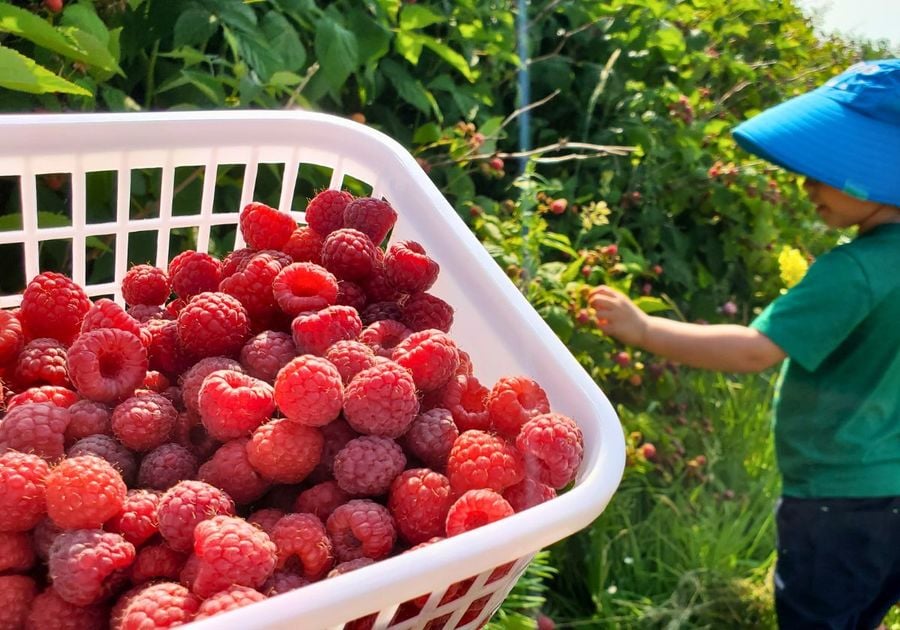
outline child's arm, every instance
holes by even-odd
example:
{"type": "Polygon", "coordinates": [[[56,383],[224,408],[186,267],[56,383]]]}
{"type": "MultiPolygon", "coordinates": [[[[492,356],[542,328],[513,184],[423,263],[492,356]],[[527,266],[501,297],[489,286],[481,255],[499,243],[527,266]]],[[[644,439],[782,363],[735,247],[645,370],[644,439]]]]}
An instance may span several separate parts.
{"type": "Polygon", "coordinates": [[[625,295],[607,286],[599,286],[590,293],[590,304],[597,312],[599,329],[628,345],[638,347],[689,366],[727,372],[759,372],[778,363],[786,357],[785,353],[765,335],[748,327],[737,325],[704,325],[685,323],[645,314],[625,295]]]}

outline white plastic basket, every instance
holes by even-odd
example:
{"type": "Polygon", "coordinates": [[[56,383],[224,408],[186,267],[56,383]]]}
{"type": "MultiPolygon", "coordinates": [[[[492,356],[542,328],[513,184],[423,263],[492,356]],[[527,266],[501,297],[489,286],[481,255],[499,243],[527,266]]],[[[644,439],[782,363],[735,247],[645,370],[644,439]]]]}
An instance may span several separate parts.
{"type": "MultiPolygon", "coordinates": [[[[38,243],[48,240],[72,239],[72,276],[91,296],[112,295],[121,302],[120,283],[126,271],[129,233],[158,230],[155,264],[164,268],[176,252],[169,252],[169,233],[174,228],[197,227],[197,250],[207,250],[212,225],[237,224],[239,206],[229,213],[212,213],[218,165],[245,166],[240,207],[253,199],[257,168],[265,162],[285,165],[279,210],[290,211],[298,167],[306,163],[332,168],[330,187],[339,188],[347,175],[372,186],[372,195],[386,198],[400,215],[391,239],[419,241],[442,268],[432,292],[456,308],[451,336],[472,358],[476,376],[489,387],[501,375],[524,374],[538,381],[548,393],[552,409],[574,418],[585,433],[585,458],[574,487],[558,498],[508,518],[436,544],[197,623],[191,628],[301,628],[308,630],[339,628],[353,620],[378,612],[374,628],[421,629],[434,619],[445,618],[444,628],[478,628],[493,614],[537,551],[585,527],[603,511],[619,483],[624,467],[624,437],[619,421],[607,398],[503,273],[408,152],[384,134],[340,118],[315,113],[238,111],[176,113],[0,116],[0,177],[18,177],[23,215],[21,230],[0,231],[0,245],[16,243],[24,248],[24,283],[39,273],[38,243]],[[49,173],[71,174],[72,221],[69,227],[38,228],[36,177],[49,173]],[[159,217],[129,220],[131,169],[162,169],[159,217]],[[86,222],[86,172],[114,170],[116,181],[115,220],[99,223],[86,222]],[[187,165],[205,168],[199,215],[172,216],[174,169],[187,165]],[[100,235],[115,235],[114,282],[95,284],[85,282],[86,238],[100,235]],[[433,594],[418,616],[390,625],[401,603],[429,592],[433,594]],[[465,596],[439,606],[448,585],[477,575],[465,596]],[[484,603],[483,611],[464,625],[458,625],[473,602],[484,603]],[[488,583],[493,568],[512,562],[516,564],[504,577],[488,583]]],[[[0,295],[0,308],[18,305],[21,295],[0,295]]],[[[301,222],[303,213],[291,212],[301,222]]]]}

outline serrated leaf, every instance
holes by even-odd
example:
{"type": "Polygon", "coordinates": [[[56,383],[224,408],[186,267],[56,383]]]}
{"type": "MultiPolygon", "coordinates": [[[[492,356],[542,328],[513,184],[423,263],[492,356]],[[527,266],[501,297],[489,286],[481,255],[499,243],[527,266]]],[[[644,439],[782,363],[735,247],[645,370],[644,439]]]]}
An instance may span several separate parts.
{"type": "Polygon", "coordinates": [[[272,49],[265,40],[252,34],[239,31],[235,31],[234,35],[237,41],[241,58],[254,70],[263,82],[267,82],[272,75],[282,66],[282,60],[276,51],[272,49]]]}
{"type": "Polygon", "coordinates": [[[448,46],[431,37],[423,36],[422,44],[434,52],[471,82],[475,82],[475,77],[468,63],[463,56],[452,49],[448,46]]]}
{"type": "Polygon", "coordinates": [[[566,344],[570,340],[574,331],[574,324],[566,309],[556,306],[552,306],[542,310],[541,314],[544,320],[558,337],[566,344]]]}
{"type": "Polygon", "coordinates": [[[635,299],[634,302],[643,312],[650,314],[663,311],[671,310],[670,306],[660,299],[655,297],[647,296],[642,296],[635,299]]]}
{"type": "Polygon", "coordinates": [[[204,44],[216,31],[218,27],[218,19],[205,8],[195,5],[183,11],[179,16],[174,26],[173,48],[178,48],[185,46],[195,46],[204,44]]]}
{"type": "Polygon", "coordinates": [[[358,45],[355,35],[329,17],[322,17],[317,26],[315,40],[315,49],[317,60],[322,68],[320,72],[329,86],[334,90],[339,89],[359,63],[358,54],[358,45]]]}
{"type": "Polygon", "coordinates": [[[292,87],[297,85],[302,82],[303,77],[295,73],[287,71],[278,71],[271,76],[268,82],[270,85],[278,87],[292,87]]]}
{"type": "Polygon", "coordinates": [[[393,36],[392,32],[383,24],[374,20],[365,12],[358,8],[354,8],[347,16],[347,23],[351,31],[356,34],[358,45],[360,64],[367,64],[377,61],[387,54],[390,48],[390,42],[393,36]]]}
{"type": "Polygon", "coordinates": [[[13,90],[35,94],[50,93],[65,93],[82,96],[91,97],[91,92],[56,75],[45,67],[39,65],[29,58],[11,49],[0,46],[0,86],[13,90]]]}
{"type": "Polygon", "coordinates": [[[269,12],[263,18],[260,25],[261,30],[265,35],[269,45],[282,58],[284,70],[298,70],[304,66],[307,56],[306,51],[295,29],[281,14],[274,12],[269,12]]]}
{"type": "Polygon", "coordinates": [[[256,31],[257,23],[257,18],[255,12],[241,0],[201,0],[203,5],[213,13],[219,16],[223,22],[234,29],[246,32],[252,32],[256,31]]]}
{"type": "Polygon", "coordinates": [[[420,29],[430,25],[446,21],[446,18],[442,15],[423,5],[415,4],[407,4],[401,9],[399,19],[399,26],[402,31],[420,29]]]}
{"type": "Polygon", "coordinates": [[[87,4],[67,4],[60,20],[60,25],[74,27],[91,35],[105,46],[109,43],[109,32],[107,28],[92,6],[87,4]]]}
{"type": "Polygon", "coordinates": [[[384,59],[381,64],[382,70],[391,82],[400,97],[427,115],[433,112],[440,119],[441,115],[433,96],[426,90],[422,84],[399,64],[391,59],[384,59]]]}
{"type": "Polygon", "coordinates": [[[686,48],[684,37],[680,30],[674,27],[664,27],[651,34],[647,41],[648,47],[655,47],[659,49],[664,59],[670,63],[677,63],[684,55],[686,48]]]}
{"type": "Polygon", "coordinates": [[[413,136],[413,142],[417,144],[430,144],[440,139],[441,134],[441,130],[439,125],[433,122],[429,122],[416,129],[413,136]]]}
{"type": "Polygon", "coordinates": [[[413,65],[417,65],[423,48],[423,39],[421,35],[407,32],[399,32],[395,39],[395,48],[398,53],[413,65]]]}
{"type": "Polygon", "coordinates": [[[118,64],[109,51],[106,43],[100,41],[90,33],[73,26],[59,28],[61,31],[82,50],[85,51],[85,56],[90,60],[89,64],[108,74],[102,78],[107,78],[115,73],[124,75],[118,64]]]}

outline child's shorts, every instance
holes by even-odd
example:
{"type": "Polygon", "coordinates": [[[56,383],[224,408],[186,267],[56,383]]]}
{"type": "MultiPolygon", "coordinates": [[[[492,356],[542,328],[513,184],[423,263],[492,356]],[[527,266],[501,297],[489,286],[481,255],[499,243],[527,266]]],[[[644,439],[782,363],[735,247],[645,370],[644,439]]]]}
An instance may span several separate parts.
{"type": "Polygon", "coordinates": [[[900,600],[900,497],[861,499],[802,499],[783,497],[776,506],[777,548],[778,554],[775,575],[775,602],[780,628],[785,630],[820,629],[872,629],[877,627],[891,607],[900,600]]]}

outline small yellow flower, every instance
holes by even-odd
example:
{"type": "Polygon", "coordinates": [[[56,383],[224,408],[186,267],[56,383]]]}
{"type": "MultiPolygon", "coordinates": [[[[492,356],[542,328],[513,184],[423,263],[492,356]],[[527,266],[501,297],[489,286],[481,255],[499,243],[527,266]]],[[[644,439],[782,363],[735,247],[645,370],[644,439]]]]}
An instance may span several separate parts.
{"type": "Polygon", "coordinates": [[[788,289],[798,283],[804,276],[809,266],[807,261],[803,254],[795,248],[785,245],[782,249],[778,256],[778,260],[781,279],[788,289]]]}

